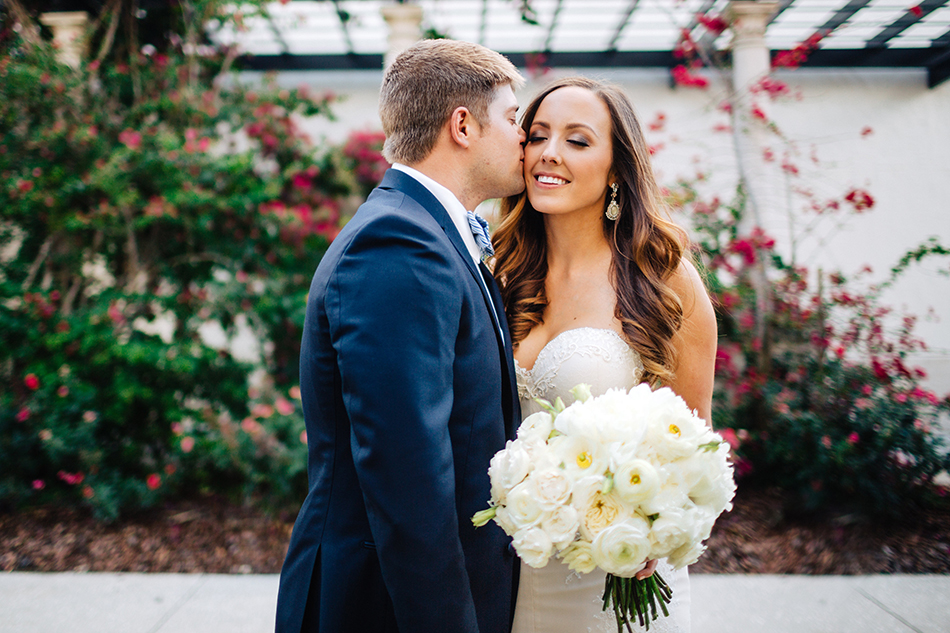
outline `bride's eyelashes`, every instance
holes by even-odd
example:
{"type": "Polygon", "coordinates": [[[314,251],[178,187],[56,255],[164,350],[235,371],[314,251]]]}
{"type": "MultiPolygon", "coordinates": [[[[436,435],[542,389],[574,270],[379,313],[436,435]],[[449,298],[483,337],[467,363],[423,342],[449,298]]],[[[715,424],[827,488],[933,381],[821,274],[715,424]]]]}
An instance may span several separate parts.
{"type": "MultiPolygon", "coordinates": [[[[569,139],[565,142],[580,147],[588,147],[591,145],[584,139],[569,139]]],[[[533,135],[528,137],[525,143],[528,144],[532,144],[548,140],[548,137],[533,135]]]]}

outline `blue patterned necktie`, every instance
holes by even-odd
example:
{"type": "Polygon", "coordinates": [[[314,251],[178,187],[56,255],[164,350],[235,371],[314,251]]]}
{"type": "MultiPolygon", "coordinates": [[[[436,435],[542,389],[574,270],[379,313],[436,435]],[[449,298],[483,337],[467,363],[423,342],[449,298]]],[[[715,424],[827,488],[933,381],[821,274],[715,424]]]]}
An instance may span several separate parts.
{"type": "Polygon", "coordinates": [[[488,223],[481,217],[471,211],[467,211],[468,222],[479,249],[480,253],[480,259],[484,261],[494,256],[494,250],[490,241],[488,231],[488,223]]]}

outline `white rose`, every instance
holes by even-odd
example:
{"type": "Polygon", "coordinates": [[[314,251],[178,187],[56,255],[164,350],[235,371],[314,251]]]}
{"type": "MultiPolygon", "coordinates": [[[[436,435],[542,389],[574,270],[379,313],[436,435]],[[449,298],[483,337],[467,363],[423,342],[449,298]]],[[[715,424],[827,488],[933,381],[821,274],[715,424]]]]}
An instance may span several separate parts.
{"type": "Polygon", "coordinates": [[[651,546],[648,536],[650,528],[646,521],[638,517],[631,517],[601,531],[592,542],[593,559],[600,568],[616,576],[631,577],[644,568],[651,546]]]}
{"type": "Polygon", "coordinates": [[[538,501],[538,492],[533,480],[528,478],[511,489],[507,496],[506,507],[508,511],[508,519],[517,531],[536,525],[542,520],[543,510],[538,501]]]}
{"type": "Polygon", "coordinates": [[[561,469],[552,467],[541,470],[536,470],[530,475],[537,489],[539,506],[544,510],[552,511],[568,502],[573,488],[573,480],[561,469]]]}
{"type": "Polygon", "coordinates": [[[727,461],[728,447],[724,445],[714,452],[701,451],[683,462],[682,466],[683,480],[688,489],[688,495],[695,504],[709,508],[716,515],[732,507],[731,501],[734,496],[736,488],[732,474],[732,467],[727,461]]]}
{"type": "Polygon", "coordinates": [[[606,527],[630,515],[618,496],[612,492],[605,495],[602,491],[605,481],[603,477],[590,477],[575,483],[575,490],[571,503],[578,512],[580,519],[579,529],[583,537],[592,541],[595,536],[606,527]]]}
{"type": "Polygon", "coordinates": [[[524,419],[517,431],[517,438],[528,443],[533,444],[539,442],[546,442],[554,428],[553,419],[550,413],[545,411],[541,411],[533,414],[524,419]]]}
{"type": "Polygon", "coordinates": [[[617,492],[626,502],[636,505],[653,497],[660,488],[659,476],[655,468],[647,461],[640,459],[635,459],[626,462],[618,468],[614,475],[614,481],[617,492]]]}
{"type": "Polygon", "coordinates": [[[599,421],[595,409],[596,398],[585,402],[576,402],[557,415],[554,421],[554,428],[561,433],[573,437],[583,437],[592,438],[596,437],[599,421]]]}
{"type": "Polygon", "coordinates": [[[531,466],[531,459],[522,442],[518,440],[509,440],[504,449],[496,453],[491,459],[488,471],[491,483],[491,498],[497,504],[505,503],[508,492],[527,477],[531,466]]]}
{"type": "Polygon", "coordinates": [[[694,515],[679,508],[672,508],[661,513],[657,519],[653,521],[649,537],[652,544],[650,559],[664,558],[692,539],[695,529],[694,515]]]}
{"type": "Polygon", "coordinates": [[[680,469],[669,466],[662,466],[656,469],[660,482],[659,488],[653,496],[641,501],[639,508],[642,513],[648,516],[660,514],[672,508],[682,508],[693,505],[688,496],[688,489],[683,482],[680,469]]]}
{"type": "Polygon", "coordinates": [[[637,398],[631,399],[627,392],[620,389],[611,389],[588,403],[591,409],[591,414],[597,418],[596,435],[600,442],[606,444],[621,442],[634,448],[639,445],[647,429],[647,422],[638,409],[637,398]]]}
{"type": "Polygon", "coordinates": [[[519,527],[512,518],[511,513],[505,506],[497,506],[494,518],[495,522],[510,536],[515,534],[519,527]]]}
{"type": "Polygon", "coordinates": [[[548,562],[554,551],[554,546],[547,534],[541,529],[537,527],[529,527],[516,532],[513,539],[513,545],[519,556],[526,564],[534,568],[543,568],[548,562]]]}
{"type": "Polygon", "coordinates": [[[551,540],[558,549],[563,549],[569,546],[575,540],[579,526],[579,516],[576,510],[570,505],[563,505],[548,514],[541,524],[541,528],[545,531],[551,540]]]}
{"type": "Polygon", "coordinates": [[[568,566],[574,572],[587,574],[595,570],[597,566],[593,559],[592,546],[588,541],[582,540],[576,540],[568,548],[561,552],[560,557],[568,566]]]}
{"type": "Polygon", "coordinates": [[[667,558],[667,562],[675,569],[679,569],[685,566],[695,563],[705,550],[706,546],[699,541],[691,543],[686,543],[672,553],[667,558]]]}

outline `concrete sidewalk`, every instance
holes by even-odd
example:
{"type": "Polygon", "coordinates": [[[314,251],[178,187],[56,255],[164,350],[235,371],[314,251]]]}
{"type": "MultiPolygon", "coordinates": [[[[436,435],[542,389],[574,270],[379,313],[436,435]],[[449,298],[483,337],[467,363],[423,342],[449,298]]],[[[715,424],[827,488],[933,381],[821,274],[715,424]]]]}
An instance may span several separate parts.
{"type": "MultiPolygon", "coordinates": [[[[272,632],[278,579],[276,575],[200,575],[116,573],[17,573],[0,574],[0,632],[30,633],[263,633],[272,632]]],[[[714,575],[691,575],[693,633],[870,633],[885,632],[950,633],[950,575],[809,576],[714,575]]]]}

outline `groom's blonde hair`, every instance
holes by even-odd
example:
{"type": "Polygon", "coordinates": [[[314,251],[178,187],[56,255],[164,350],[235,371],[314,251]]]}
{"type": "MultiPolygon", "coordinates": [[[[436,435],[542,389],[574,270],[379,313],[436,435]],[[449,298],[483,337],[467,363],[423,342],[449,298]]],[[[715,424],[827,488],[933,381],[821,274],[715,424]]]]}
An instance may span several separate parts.
{"type": "Polygon", "coordinates": [[[516,88],[524,84],[524,78],[507,58],[481,45],[455,40],[440,39],[420,41],[401,53],[385,72],[380,95],[379,112],[386,137],[383,153],[387,160],[410,165],[422,161],[430,154],[443,127],[455,109],[462,106],[468,108],[478,123],[488,124],[488,110],[498,87],[509,85],[516,88]]]}

